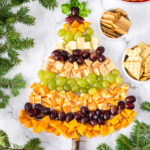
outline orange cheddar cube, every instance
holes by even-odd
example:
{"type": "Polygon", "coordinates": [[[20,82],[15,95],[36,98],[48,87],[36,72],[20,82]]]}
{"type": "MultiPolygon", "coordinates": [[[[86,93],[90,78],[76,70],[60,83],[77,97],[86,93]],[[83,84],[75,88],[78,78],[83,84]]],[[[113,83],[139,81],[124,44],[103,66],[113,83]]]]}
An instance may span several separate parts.
{"type": "Polygon", "coordinates": [[[107,127],[103,125],[101,125],[101,134],[103,137],[107,135],[108,135],[108,127],[107,127]]]}
{"type": "Polygon", "coordinates": [[[60,132],[56,129],[55,128],[53,132],[56,136],[60,136],[60,132]]]}
{"type": "Polygon", "coordinates": [[[31,128],[33,125],[31,120],[26,121],[28,122],[24,122],[24,126],[27,128],[31,128]]]}
{"type": "Polygon", "coordinates": [[[131,117],[135,117],[136,116],[136,112],[134,110],[130,116],[131,117]]]}
{"type": "Polygon", "coordinates": [[[71,25],[73,28],[78,28],[80,24],[79,24],[75,19],[71,25]]]}
{"type": "Polygon", "coordinates": [[[133,110],[128,109],[124,109],[125,114],[126,113],[128,117],[132,115],[131,114],[133,113],[133,110]]]}
{"type": "Polygon", "coordinates": [[[125,128],[126,127],[127,127],[129,123],[128,122],[125,118],[123,119],[122,119],[120,123],[121,123],[121,126],[125,128]]]}
{"type": "Polygon", "coordinates": [[[101,131],[100,127],[98,124],[92,128],[94,129],[92,130],[97,131],[101,131]]]}
{"type": "Polygon", "coordinates": [[[70,91],[71,92],[67,92],[66,95],[68,100],[73,100],[75,96],[75,94],[74,93],[70,91]]]}
{"type": "Polygon", "coordinates": [[[116,131],[117,129],[117,131],[122,127],[120,123],[116,124],[114,127],[116,131]]]}
{"type": "Polygon", "coordinates": [[[73,140],[78,141],[79,141],[79,137],[76,131],[71,135],[73,136],[71,136],[73,140]]]}
{"type": "Polygon", "coordinates": [[[69,25],[71,24],[67,23],[63,25],[65,30],[68,31],[69,27],[69,25]]]}
{"type": "Polygon", "coordinates": [[[63,106],[63,110],[66,114],[67,113],[71,112],[71,110],[70,106],[63,106]]]}
{"type": "Polygon", "coordinates": [[[89,124],[86,124],[87,130],[92,131],[93,130],[93,126],[89,124]]]}
{"type": "Polygon", "coordinates": [[[70,27],[70,30],[73,35],[75,34],[78,29],[76,28],[74,28],[70,27]]]}
{"type": "Polygon", "coordinates": [[[100,132],[98,131],[92,131],[92,135],[95,137],[99,136],[100,132]]]}
{"type": "Polygon", "coordinates": [[[84,21],[84,28],[86,29],[92,24],[89,22],[84,21]]]}
{"type": "Polygon", "coordinates": [[[45,131],[51,133],[53,132],[54,128],[49,126],[48,126],[45,131]]]}
{"type": "Polygon", "coordinates": [[[76,106],[72,108],[72,111],[75,112],[79,112],[80,111],[80,107],[78,106],[76,106]]]}
{"type": "Polygon", "coordinates": [[[83,24],[81,24],[78,28],[79,31],[83,33],[85,32],[85,30],[83,24]]]}
{"type": "Polygon", "coordinates": [[[114,126],[109,126],[108,129],[108,134],[110,134],[114,132],[115,130],[114,126]]]}
{"type": "Polygon", "coordinates": [[[25,110],[21,110],[19,114],[19,118],[26,118],[27,116],[27,112],[25,110]]]}
{"type": "Polygon", "coordinates": [[[48,116],[44,116],[46,117],[42,118],[41,122],[44,122],[48,124],[49,122],[50,124],[50,117],[48,116]]]}
{"type": "Polygon", "coordinates": [[[85,134],[85,135],[88,139],[92,138],[93,135],[91,131],[87,131],[85,134]]]}

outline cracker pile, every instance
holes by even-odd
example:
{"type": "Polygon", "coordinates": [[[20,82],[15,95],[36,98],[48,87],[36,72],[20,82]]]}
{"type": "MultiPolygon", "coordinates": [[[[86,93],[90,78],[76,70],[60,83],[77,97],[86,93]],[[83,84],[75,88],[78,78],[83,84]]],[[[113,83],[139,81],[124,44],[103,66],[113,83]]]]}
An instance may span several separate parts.
{"type": "Polygon", "coordinates": [[[128,72],[130,76],[137,80],[144,81],[150,78],[150,46],[146,44],[143,42],[142,41],[139,45],[133,48],[126,49],[125,52],[126,56],[127,56],[124,62],[122,63],[124,67],[125,67],[128,72]]]}
{"type": "Polygon", "coordinates": [[[107,11],[102,15],[102,19],[100,21],[102,32],[107,36],[111,38],[117,38],[121,36],[122,35],[127,34],[130,27],[132,23],[128,20],[127,15],[128,17],[128,14],[120,9],[116,8],[115,11],[107,11]]]}

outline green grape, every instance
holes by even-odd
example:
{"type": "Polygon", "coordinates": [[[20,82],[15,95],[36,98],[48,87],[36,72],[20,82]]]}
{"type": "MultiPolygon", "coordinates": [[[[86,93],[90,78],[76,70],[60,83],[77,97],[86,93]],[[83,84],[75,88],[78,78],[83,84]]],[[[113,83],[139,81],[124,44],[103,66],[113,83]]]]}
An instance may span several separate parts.
{"type": "Polygon", "coordinates": [[[94,73],[90,73],[87,77],[87,82],[90,84],[94,83],[94,82],[96,79],[96,74],[94,73]]]}
{"type": "Polygon", "coordinates": [[[87,34],[85,34],[81,36],[84,37],[86,42],[92,41],[91,40],[91,36],[87,34]]]}
{"type": "Polygon", "coordinates": [[[71,87],[67,84],[65,84],[64,87],[63,87],[66,92],[70,91],[71,89],[71,87]]]}
{"type": "Polygon", "coordinates": [[[55,80],[49,80],[48,82],[48,86],[49,90],[53,90],[56,89],[56,84],[55,80]]]}
{"type": "Polygon", "coordinates": [[[97,78],[97,80],[101,82],[102,80],[103,82],[103,76],[102,75],[98,75],[97,78]]]}
{"type": "Polygon", "coordinates": [[[39,85],[42,86],[46,86],[47,88],[48,84],[48,80],[44,79],[40,81],[39,85]]]}
{"type": "Polygon", "coordinates": [[[74,78],[70,78],[67,80],[67,84],[72,85],[76,84],[76,80],[74,78]]]}
{"type": "Polygon", "coordinates": [[[119,76],[120,75],[120,71],[116,69],[114,69],[113,68],[112,73],[114,76],[119,76]]]}
{"type": "Polygon", "coordinates": [[[65,83],[66,85],[67,79],[64,77],[58,77],[56,80],[56,85],[59,86],[63,86],[65,83]]]}
{"type": "Polygon", "coordinates": [[[65,36],[66,32],[65,29],[60,29],[57,34],[58,34],[59,37],[65,36]]]}
{"type": "Polygon", "coordinates": [[[94,32],[94,30],[90,27],[89,26],[86,30],[86,34],[91,35],[92,36],[94,32]]]}
{"type": "Polygon", "coordinates": [[[116,83],[121,85],[122,83],[123,85],[123,79],[119,76],[117,77],[116,78],[116,83]]]}
{"type": "Polygon", "coordinates": [[[111,83],[114,83],[115,82],[115,78],[113,74],[111,73],[110,73],[104,78],[111,83]]]}
{"type": "Polygon", "coordinates": [[[88,82],[84,79],[82,78],[78,78],[80,79],[77,79],[77,84],[81,87],[86,87],[87,83],[88,82]]]}
{"type": "Polygon", "coordinates": [[[44,79],[45,77],[45,71],[43,70],[39,70],[38,75],[39,80],[40,79],[44,79]]]}
{"type": "Polygon", "coordinates": [[[85,88],[80,88],[79,91],[81,93],[87,93],[87,89],[85,88]]]}
{"type": "Polygon", "coordinates": [[[102,83],[98,82],[100,81],[95,81],[93,85],[93,87],[99,90],[103,88],[102,83]]]}
{"type": "Polygon", "coordinates": [[[63,87],[59,86],[55,89],[59,92],[63,91],[63,87]]]}
{"type": "Polygon", "coordinates": [[[56,78],[56,73],[49,71],[50,72],[46,72],[45,75],[45,79],[52,80],[56,78]]]}
{"type": "Polygon", "coordinates": [[[109,82],[105,80],[104,80],[102,84],[104,88],[108,88],[109,86],[109,82]]]}
{"type": "Polygon", "coordinates": [[[94,95],[97,91],[97,89],[95,88],[90,88],[88,91],[88,92],[90,95],[94,95]]]}
{"type": "Polygon", "coordinates": [[[76,91],[77,93],[79,89],[78,84],[77,86],[76,84],[72,86],[71,90],[76,93],[76,91]]]}
{"type": "Polygon", "coordinates": [[[89,84],[85,87],[88,89],[92,88],[93,87],[89,84]]]}
{"type": "Polygon", "coordinates": [[[72,41],[73,40],[73,36],[71,32],[72,31],[67,31],[64,38],[66,42],[72,41]]]}
{"type": "Polygon", "coordinates": [[[77,31],[74,35],[74,40],[78,40],[76,39],[82,36],[82,33],[79,31],[77,31]]]}

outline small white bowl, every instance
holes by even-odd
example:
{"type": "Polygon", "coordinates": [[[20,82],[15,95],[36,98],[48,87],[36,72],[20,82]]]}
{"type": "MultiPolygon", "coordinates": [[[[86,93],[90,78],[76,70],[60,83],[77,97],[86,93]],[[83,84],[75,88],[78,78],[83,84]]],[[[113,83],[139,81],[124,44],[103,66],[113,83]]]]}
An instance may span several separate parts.
{"type": "MultiPolygon", "coordinates": [[[[122,69],[124,74],[126,75],[128,79],[135,83],[145,83],[150,82],[150,79],[149,79],[145,81],[140,81],[135,79],[130,76],[124,66],[122,64],[122,69]]],[[[125,60],[126,54],[124,53],[122,58],[122,62],[126,61],[125,60]]]]}
{"type": "MultiPolygon", "coordinates": [[[[130,33],[131,27],[129,28],[129,30],[127,31],[128,32],[128,34],[121,35],[120,37],[117,38],[111,38],[111,37],[105,35],[103,32],[101,28],[101,22],[100,22],[102,18],[103,13],[105,13],[106,11],[111,11],[112,12],[112,11],[115,11],[115,8],[109,9],[108,10],[104,10],[103,13],[101,14],[100,21],[99,21],[99,29],[100,29],[100,31],[105,38],[107,38],[107,39],[116,40],[116,39],[121,39],[126,36],[130,33]]],[[[128,14],[127,16],[127,19],[130,21],[131,21],[129,14],[127,13],[128,14]]],[[[124,11],[125,13],[126,11],[123,10],[124,9],[118,8],[124,11]]],[[[132,23],[132,22],[131,23],[132,23]]],[[[131,26],[132,26],[132,25],[131,26]]]]}

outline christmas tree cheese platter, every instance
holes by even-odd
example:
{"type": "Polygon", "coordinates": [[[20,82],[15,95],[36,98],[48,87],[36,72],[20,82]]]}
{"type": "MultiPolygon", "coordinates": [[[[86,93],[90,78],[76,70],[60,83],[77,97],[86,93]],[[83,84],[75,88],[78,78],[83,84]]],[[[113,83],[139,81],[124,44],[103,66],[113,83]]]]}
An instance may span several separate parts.
{"type": "MultiPolygon", "coordinates": [[[[32,90],[29,98],[29,102],[25,104],[25,108],[20,111],[19,118],[20,123],[27,128],[33,128],[33,133],[38,133],[43,132],[52,133],[58,136],[62,135],[66,138],[70,138],[74,141],[80,141],[80,136],[85,136],[88,138],[96,137],[100,135],[105,136],[128,126],[133,121],[136,114],[134,110],[136,98],[133,96],[128,96],[127,93],[129,85],[123,83],[123,79],[121,78],[119,70],[117,70],[111,59],[104,55],[105,49],[104,47],[100,45],[97,37],[93,36],[94,30],[90,27],[92,23],[85,21],[84,16],[86,18],[88,10],[84,7],[86,13],[84,15],[81,9],[81,3],[75,4],[72,1],[69,5],[71,13],[66,19],[62,29],[58,30],[58,35],[62,38],[56,45],[55,49],[48,58],[42,70],[37,73],[40,81],[31,85],[32,90]]],[[[67,5],[62,5],[63,9],[67,5]]]]}

